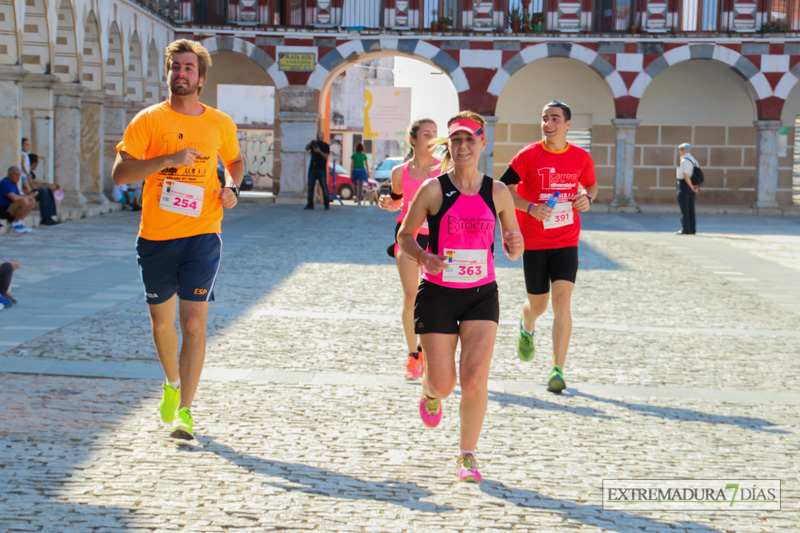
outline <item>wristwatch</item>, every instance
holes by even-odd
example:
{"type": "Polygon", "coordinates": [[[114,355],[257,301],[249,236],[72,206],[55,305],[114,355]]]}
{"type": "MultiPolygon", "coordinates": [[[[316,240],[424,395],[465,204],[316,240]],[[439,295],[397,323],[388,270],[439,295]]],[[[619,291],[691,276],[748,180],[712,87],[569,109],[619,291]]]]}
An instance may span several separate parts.
{"type": "Polygon", "coordinates": [[[234,184],[227,187],[232,190],[237,199],[239,196],[240,192],[239,187],[234,184]]]}

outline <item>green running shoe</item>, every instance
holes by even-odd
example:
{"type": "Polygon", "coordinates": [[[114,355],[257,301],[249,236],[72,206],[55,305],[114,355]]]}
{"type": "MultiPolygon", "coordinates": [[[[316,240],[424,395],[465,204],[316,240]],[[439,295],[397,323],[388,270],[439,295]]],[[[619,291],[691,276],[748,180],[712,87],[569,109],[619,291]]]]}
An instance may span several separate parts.
{"type": "Polygon", "coordinates": [[[549,375],[547,390],[554,393],[559,394],[566,388],[565,379],[564,381],[562,369],[558,365],[554,365],[549,375]]]}
{"type": "Polygon", "coordinates": [[[172,428],[171,437],[177,439],[190,440],[194,439],[193,426],[193,420],[189,407],[182,408],[176,413],[172,422],[172,428]]]}
{"type": "Polygon", "coordinates": [[[169,383],[165,382],[163,385],[163,392],[160,404],[160,415],[163,421],[169,423],[174,419],[176,410],[179,404],[180,394],[180,387],[174,389],[169,383]]]}
{"type": "Polygon", "coordinates": [[[523,361],[531,361],[534,355],[534,347],[533,336],[525,331],[522,324],[522,319],[520,322],[519,334],[517,344],[517,351],[519,358],[523,361]]]}

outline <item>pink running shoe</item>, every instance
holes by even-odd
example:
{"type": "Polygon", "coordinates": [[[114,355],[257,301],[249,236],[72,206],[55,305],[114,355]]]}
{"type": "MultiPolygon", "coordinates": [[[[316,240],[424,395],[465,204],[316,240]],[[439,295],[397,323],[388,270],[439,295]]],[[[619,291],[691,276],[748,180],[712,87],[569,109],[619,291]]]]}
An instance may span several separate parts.
{"type": "Polygon", "coordinates": [[[474,482],[481,483],[482,477],[478,469],[477,462],[473,454],[463,454],[458,457],[457,462],[456,475],[459,479],[459,481],[474,482]]]}
{"type": "Polygon", "coordinates": [[[428,397],[427,395],[424,395],[420,400],[419,405],[420,415],[424,424],[430,427],[436,427],[440,422],[442,414],[441,400],[428,397]]]}

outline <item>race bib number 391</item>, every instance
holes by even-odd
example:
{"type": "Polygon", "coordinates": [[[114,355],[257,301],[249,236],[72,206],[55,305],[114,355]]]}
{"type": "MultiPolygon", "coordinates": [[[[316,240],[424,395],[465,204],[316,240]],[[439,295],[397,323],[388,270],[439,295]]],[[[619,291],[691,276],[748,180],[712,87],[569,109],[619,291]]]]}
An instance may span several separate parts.
{"type": "Polygon", "coordinates": [[[553,210],[551,216],[543,221],[543,227],[546,229],[561,227],[573,224],[574,220],[573,202],[564,202],[562,203],[558,203],[553,210]]]}
{"type": "Polygon", "coordinates": [[[470,283],[478,281],[487,275],[487,250],[467,250],[445,249],[444,254],[447,258],[448,266],[443,272],[442,280],[446,282],[465,283],[470,283]]]}
{"type": "Polygon", "coordinates": [[[204,188],[199,186],[188,184],[173,180],[165,179],[159,203],[161,209],[192,217],[198,217],[202,211],[204,188]]]}

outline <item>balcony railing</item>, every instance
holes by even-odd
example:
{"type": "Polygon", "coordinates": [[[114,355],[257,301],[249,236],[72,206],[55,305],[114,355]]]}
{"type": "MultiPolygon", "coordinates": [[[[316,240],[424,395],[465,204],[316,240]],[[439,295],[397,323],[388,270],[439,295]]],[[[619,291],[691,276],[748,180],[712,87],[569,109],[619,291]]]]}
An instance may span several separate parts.
{"type": "Polygon", "coordinates": [[[179,24],[218,26],[254,26],[268,28],[330,28],[365,31],[398,30],[446,32],[465,32],[634,33],[638,32],[663,33],[783,32],[800,30],[800,0],[651,0],[595,0],[589,5],[583,0],[210,0],[202,1],[180,0],[139,0],[142,4],[179,24]]]}

